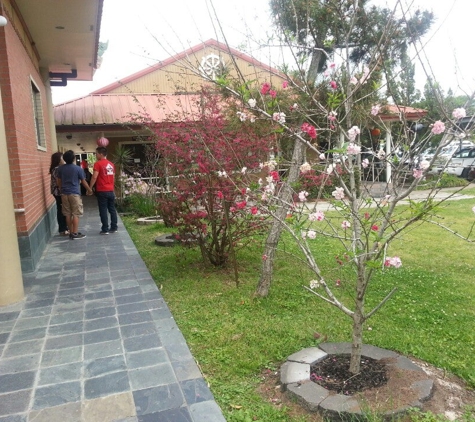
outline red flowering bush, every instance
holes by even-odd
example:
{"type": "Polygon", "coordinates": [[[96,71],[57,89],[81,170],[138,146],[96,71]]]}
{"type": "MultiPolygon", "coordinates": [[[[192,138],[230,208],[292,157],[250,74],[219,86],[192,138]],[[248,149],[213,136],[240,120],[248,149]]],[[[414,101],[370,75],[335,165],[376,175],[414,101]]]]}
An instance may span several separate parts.
{"type": "Polygon", "coordinates": [[[247,187],[253,184],[257,186],[255,173],[259,171],[259,163],[266,160],[271,146],[267,138],[260,135],[258,123],[233,124],[234,115],[227,115],[227,105],[209,92],[203,92],[200,104],[196,109],[201,111],[186,122],[177,122],[166,124],[147,124],[153,130],[157,149],[163,158],[159,173],[162,177],[167,178],[170,192],[162,196],[159,206],[159,210],[165,221],[177,229],[179,238],[185,242],[196,243],[200,248],[204,259],[213,265],[218,266],[225,264],[231,253],[265,225],[267,220],[258,210],[252,193],[247,187]]]}

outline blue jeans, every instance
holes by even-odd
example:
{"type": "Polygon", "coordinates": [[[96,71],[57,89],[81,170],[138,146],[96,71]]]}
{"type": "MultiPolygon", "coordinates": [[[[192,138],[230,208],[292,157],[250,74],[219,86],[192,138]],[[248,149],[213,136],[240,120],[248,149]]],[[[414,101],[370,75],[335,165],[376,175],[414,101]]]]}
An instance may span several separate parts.
{"type": "Polygon", "coordinates": [[[102,225],[101,231],[105,232],[109,232],[108,214],[110,214],[111,222],[110,230],[117,230],[117,214],[115,206],[115,195],[113,191],[108,192],[96,192],[96,195],[98,203],[100,217],[102,225]]]}

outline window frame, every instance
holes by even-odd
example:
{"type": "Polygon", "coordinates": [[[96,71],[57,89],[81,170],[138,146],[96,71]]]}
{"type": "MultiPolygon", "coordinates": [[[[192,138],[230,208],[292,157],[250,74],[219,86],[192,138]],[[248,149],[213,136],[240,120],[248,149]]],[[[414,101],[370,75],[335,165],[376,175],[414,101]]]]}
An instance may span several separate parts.
{"type": "Polygon", "coordinates": [[[30,79],[30,86],[32,103],[33,119],[36,141],[38,150],[46,151],[46,139],[45,124],[43,108],[41,91],[38,85],[31,76],[30,79]]]}

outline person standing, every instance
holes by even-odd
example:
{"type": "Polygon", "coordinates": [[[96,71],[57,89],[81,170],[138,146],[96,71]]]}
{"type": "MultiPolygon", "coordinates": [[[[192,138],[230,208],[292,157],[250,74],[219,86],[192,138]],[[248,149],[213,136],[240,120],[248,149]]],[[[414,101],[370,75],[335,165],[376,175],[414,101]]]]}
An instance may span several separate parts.
{"type": "Polygon", "coordinates": [[[65,236],[69,235],[69,233],[65,215],[63,214],[62,205],[61,192],[59,187],[57,183],[58,170],[59,166],[64,164],[63,156],[63,152],[57,152],[51,155],[51,161],[49,171],[50,176],[51,174],[50,187],[51,193],[54,197],[56,201],[57,209],[57,220],[59,229],[59,233],[61,236],[65,236]]]}
{"type": "Polygon", "coordinates": [[[96,150],[96,154],[97,160],[94,164],[93,169],[93,173],[90,184],[91,190],[95,185],[95,190],[98,203],[99,212],[102,226],[100,233],[102,235],[107,235],[110,233],[116,233],[118,229],[117,222],[118,224],[117,212],[115,206],[115,195],[114,191],[115,173],[115,165],[107,159],[107,149],[104,147],[98,147],[96,150]],[[108,219],[110,213],[110,228],[108,219]]]}
{"type": "Polygon", "coordinates": [[[86,235],[78,232],[79,219],[83,214],[83,205],[80,193],[80,184],[84,186],[89,195],[93,193],[85,179],[85,175],[83,169],[73,163],[75,159],[75,153],[70,149],[64,153],[63,158],[66,163],[58,168],[58,172],[57,183],[61,192],[62,205],[63,213],[66,218],[67,224],[70,230],[69,237],[74,240],[86,238],[86,235]]]}

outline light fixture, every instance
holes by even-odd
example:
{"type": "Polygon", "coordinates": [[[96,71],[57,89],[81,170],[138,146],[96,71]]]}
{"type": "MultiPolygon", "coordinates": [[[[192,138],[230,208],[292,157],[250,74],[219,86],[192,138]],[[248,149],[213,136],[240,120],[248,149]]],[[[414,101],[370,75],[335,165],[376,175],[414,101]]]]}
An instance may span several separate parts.
{"type": "Polygon", "coordinates": [[[2,27],[6,26],[8,22],[6,18],[5,17],[0,15],[0,27],[2,27]]]}

